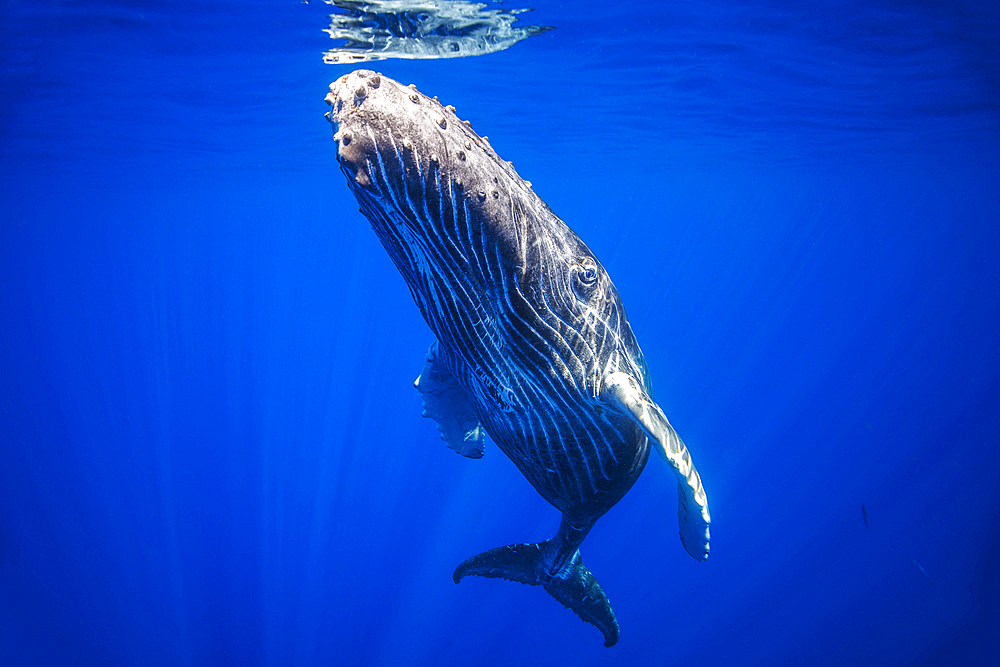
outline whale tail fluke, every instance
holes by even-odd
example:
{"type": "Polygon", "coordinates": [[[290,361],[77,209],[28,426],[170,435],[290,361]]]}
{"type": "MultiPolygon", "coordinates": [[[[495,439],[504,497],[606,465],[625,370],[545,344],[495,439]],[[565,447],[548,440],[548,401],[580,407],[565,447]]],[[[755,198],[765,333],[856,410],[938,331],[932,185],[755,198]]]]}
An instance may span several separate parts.
{"type": "Polygon", "coordinates": [[[542,586],[552,597],[574,612],[583,620],[594,625],[604,634],[605,646],[610,647],[617,643],[619,636],[619,626],[609,601],[597,580],[583,563],[578,549],[574,549],[571,557],[564,560],[562,567],[556,565],[561,553],[555,539],[535,544],[510,545],[493,549],[469,558],[458,566],[453,575],[453,580],[458,584],[464,576],[473,575],[492,578],[501,578],[525,584],[542,586]]]}

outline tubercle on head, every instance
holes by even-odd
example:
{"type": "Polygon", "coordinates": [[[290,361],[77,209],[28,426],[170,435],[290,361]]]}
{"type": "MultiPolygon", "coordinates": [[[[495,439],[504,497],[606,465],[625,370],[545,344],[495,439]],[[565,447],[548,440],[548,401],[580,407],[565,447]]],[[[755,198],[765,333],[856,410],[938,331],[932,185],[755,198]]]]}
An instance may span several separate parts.
{"type": "Polygon", "coordinates": [[[380,88],[382,81],[382,74],[368,70],[359,70],[343,75],[329,85],[329,91],[324,100],[332,108],[326,117],[333,122],[343,111],[345,103],[349,103],[354,107],[360,107],[368,97],[369,89],[374,90],[380,88]],[[348,89],[353,77],[357,82],[348,89]]]}

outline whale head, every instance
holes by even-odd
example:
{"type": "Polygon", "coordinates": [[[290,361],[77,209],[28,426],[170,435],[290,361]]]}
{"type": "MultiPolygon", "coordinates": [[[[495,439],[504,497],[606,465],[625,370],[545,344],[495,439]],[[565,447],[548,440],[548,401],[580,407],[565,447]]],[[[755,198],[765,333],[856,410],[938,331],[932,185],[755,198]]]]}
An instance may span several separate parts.
{"type": "Polygon", "coordinates": [[[371,70],[358,70],[342,76],[330,85],[328,119],[334,126],[338,160],[364,214],[408,283],[423,315],[440,339],[464,350],[476,345],[526,345],[542,331],[547,340],[533,343],[546,351],[555,376],[596,396],[602,375],[624,369],[643,379],[645,367],[616,290],[599,261],[579,237],[556,216],[511,165],[498,156],[487,139],[476,134],[469,123],[457,117],[453,108],[371,70]],[[473,342],[467,339],[477,321],[507,328],[473,342]],[[467,338],[458,340],[457,329],[467,338]]]}

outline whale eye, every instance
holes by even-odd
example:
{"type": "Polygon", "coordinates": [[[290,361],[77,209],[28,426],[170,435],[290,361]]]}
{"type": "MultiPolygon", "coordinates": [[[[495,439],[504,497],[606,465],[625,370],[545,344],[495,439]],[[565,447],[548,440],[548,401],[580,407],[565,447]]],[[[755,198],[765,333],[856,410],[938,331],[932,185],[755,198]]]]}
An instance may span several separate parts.
{"type": "Polygon", "coordinates": [[[599,271],[597,266],[591,261],[587,261],[582,264],[574,265],[572,270],[573,276],[573,288],[579,298],[583,300],[588,301],[592,295],[599,281],[599,271]]]}

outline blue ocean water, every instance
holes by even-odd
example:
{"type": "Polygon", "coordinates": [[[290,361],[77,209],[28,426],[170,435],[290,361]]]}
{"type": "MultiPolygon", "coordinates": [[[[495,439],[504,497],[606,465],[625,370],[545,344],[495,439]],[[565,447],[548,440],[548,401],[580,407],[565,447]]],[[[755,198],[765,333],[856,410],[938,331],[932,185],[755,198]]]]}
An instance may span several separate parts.
{"type": "Polygon", "coordinates": [[[623,636],[615,648],[538,588],[477,578],[451,584],[454,565],[488,548],[551,537],[559,517],[491,442],[478,462],[446,449],[411,387],[432,337],[339,173],[323,100],[329,82],[350,68],[326,64],[328,5],[274,0],[154,3],[118,2],[3,2],[0,13],[0,663],[14,665],[585,665],[994,665],[1000,657],[1000,229],[1000,8],[993,2],[537,2],[521,23],[556,26],[497,54],[446,60],[390,60],[368,65],[457,107],[596,253],[616,283],[649,365],[658,400],[690,447],[707,488],[713,516],[711,559],[697,564],[678,543],[674,477],[655,456],[632,491],[596,525],[581,552],[615,606],[623,636]]]}

